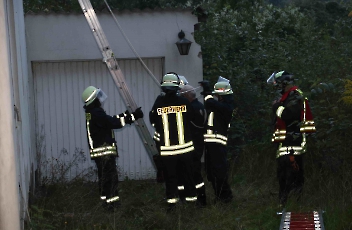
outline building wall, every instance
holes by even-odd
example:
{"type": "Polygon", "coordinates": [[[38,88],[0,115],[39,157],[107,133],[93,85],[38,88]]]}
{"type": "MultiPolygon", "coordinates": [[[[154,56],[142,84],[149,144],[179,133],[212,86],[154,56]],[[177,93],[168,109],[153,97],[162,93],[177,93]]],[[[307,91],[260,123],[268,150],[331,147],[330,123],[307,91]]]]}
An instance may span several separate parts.
{"type": "Polygon", "coordinates": [[[0,61],[0,83],[2,87],[0,95],[2,99],[2,107],[0,111],[0,120],[1,124],[0,133],[0,147],[1,155],[0,160],[1,168],[0,203],[0,229],[23,229],[23,219],[26,218],[29,187],[32,180],[32,173],[34,154],[34,143],[31,142],[31,125],[29,90],[26,47],[24,31],[24,18],[22,5],[22,1],[16,1],[0,0],[0,48],[1,52],[0,61]]]}
{"type": "MultiPolygon", "coordinates": [[[[27,14],[25,18],[28,55],[33,82],[33,94],[36,98],[33,102],[36,115],[36,138],[43,138],[41,125],[45,122],[44,133],[45,141],[38,145],[37,153],[45,152],[45,159],[62,157],[62,149],[68,150],[69,155],[63,157],[65,162],[70,162],[76,147],[81,148],[87,153],[86,135],[84,131],[84,114],[82,109],[81,94],[87,86],[94,85],[107,87],[109,99],[107,103],[110,107],[106,108],[108,114],[116,114],[126,109],[110,76],[104,64],[100,61],[102,57],[92,33],[85,18],[83,14],[41,14],[37,15],[27,14]],[[73,119],[64,119],[54,110],[40,112],[42,108],[52,108],[56,105],[64,109],[62,113],[69,113],[73,105],[78,112],[72,112],[73,119]],[[72,81],[73,93],[69,89],[63,88],[64,98],[56,94],[58,87],[65,87],[62,81],[72,81]],[[66,137],[73,132],[77,134],[74,138],[79,139],[74,146],[64,139],[73,140],[66,137]],[[76,127],[81,131],[69,130],[63,130],[66,125],[70,127],[76,127]],[[50,120],[40,114],[48,112],[50,120]],[[72,101],[69,101],[70,97],[66,97],[66,93],[72,94],[72,101]],[[70,71],[80,65],[76,73],[70,71]],[[58,137],[63,132],[67,133],[62,138],[58,137]],[[49,138],[56,138],[54,145],[49,138]],[[64,108],[66,102],[68,108],[64,108]],[[77,78],[74,82],[72,78],[77,78]]],[[[171,71],[176,72],[186,77],[191,85],[196,85],[202,78],[202,60],[198,57],[200,46],[194,42],[192,34],[194,25],[198,19],[188,11],[127,11],[114,14],[136,51],[142,58],[159,81],[164,73],[171,71]],[[181,57],[175,44],[178,40],[177,34],[182,29],[185,33],[187,39],[193,41],[189,55],[181,57]],[[161,64],[156,64],[157,60],[162,60],[161,64]],[[154,63],[149,63],[152,59],[154,63]]],[[[156,96],[160,93],[158,86],[139,62],[109,13],[98,13],[98,18],[112,49],[120,64],[126,78],[128,86],[135,97],[135,101],[140,105],[145,113],[145,122],[152,133],[148,113],[156,96]]],[[[154,178],[156,172],[151,169],[151,163],[134,127],[116,131],[120,155],[118,162],[122,175],[121,180],[125,177],[132,179],[143,179],[154,178]]],[[[90,160],[80,170],[94,166],[90,160]]],[[[80,172],[71,172],[69,177],[72,178],[80,172]]]]}
{"type": "MultiPolygon", "coordinates": [[[[192,35],[194,26],[197,22],[197,18],[188,11],[141,11],[133,12],[129,11],[119,12],[115,12],[115,16],[129,40],[140,57],[165,57],[165,72],[173,71],[190,78],[190,84],[197,84],[197,80],[202,78],[202,60],[197,57],[200,51],[200,46],[195,43],[192,35]],[[179,39],[177,35],[182,29],[185,33],[187,39],[193,42],[190,50],[190,54],[186,56],[181,56],[175,44],[179,39]]],[[[94,60],[102,58],[101,54],[86,20],[83,14],[39,14],[35,15],[29,14],[25,15],[28,56],[29,61],[77,60],[94,60]]],[[[110,13],[97,13],[98,18],[112,50],[117,58],[136,58],[132,50],[129,46],[110,13]]]]}

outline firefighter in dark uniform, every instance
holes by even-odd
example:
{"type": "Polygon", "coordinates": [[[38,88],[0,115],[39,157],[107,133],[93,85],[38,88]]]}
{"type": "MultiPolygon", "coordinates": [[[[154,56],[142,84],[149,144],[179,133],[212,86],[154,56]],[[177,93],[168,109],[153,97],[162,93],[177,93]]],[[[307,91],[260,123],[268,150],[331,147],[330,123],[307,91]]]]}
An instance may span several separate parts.
{"type": "Polygon", "coordinates": [[[87,136],[90,154],[91,159],[95,161],[98,171],[100,198],[103,202],[103,206],[109,211],[113,211],[115,207],[117,207],[119,203],[118,188],[118,174],[116,166],[116,157],[118,157],[116,142],[113,129],[119,129],[125,126],[125,124],[132,124],[135,120],[143,117],[143,113],[139,107],[136,111],[131,114],[127,111],[121,114],[113,116],[108,116],[102,107],[108,96],[100,89],[93,86],[89,86],[84,91],[82,95],[86,117],[86,124],[87,136]]]}
{"type": "Polygon", "coordinates": [[[204,134],[205,150],[205,162],[207,177],[212,184],[217,202],[218,201],[225,203],[229,203],[233,197],[231,189],[228,180],[229,175],[228,174],[229,168],[227,158],[227,137],[234,108],[233,92],[229,82],[226,78],[219,77],[218,82],[214,85],[214,89],[213,93],[210,89],[208,81],[199,82],[203,88],[203,92],[205,103],[205,108],[207,112],[207,118],[206,133],[204,134]],[[213,95],[219,99],[217,100],[214,99],[213,95]]]}
{"type": "MultiPolygon", "coordinates": [[[[195,117],[194,121],[191,121],[191,129],[192,137],[195,149],[193,153],[193,166],[194,180],[197,193],[197,203],[202,206],[206,206],[206,199],[205,186],[201,171],[202,166],[201,159],[203,155],[204,149],[204,134],[207,115],[204,106],[196,97],[196,93],[194,88],[187,84],[182,86],[180,91],[180,95],[186,98],[190,101],[195,113],[195,117]]],[[[179,186],[179,190],[184,188],[179,186]]]]}
{"type": "Polygon", "coordinates": [[[164,176],[166,188],[166,197],[168,205],[168,211],[173,210],[176,205],[179,201],[178,188],[178,182],[179,178],[183,178],[184,182],[184,187],[186,196],[185,201],[195,203],[197,199],[195,185],[193,181],[192,162],[192,153],[194,150],[190,128],[190,120],[193,120],[194,113],[189,101],[185,98],[177,95],[179,89],[180,79],[176,73],[167,73],[163,78],[161,85],[162,94],[158,96],[149,114],[151,123],[155,129],[154,140],[160,143],[159,144],[160,158],[164,167],[164,176]]]}
{"type": "Polygon", "coordinates": [[[305,98],[302,91],[297,86],[293,85],[293,75],[285,71],[278,72],[274,72],[268,79],[266,83],[274,85],[276,89],[281,93],[282,97],[273,102],[272,110],[274,117],[274,131],[272,141],[278,145],[276,156],[277,162],[277,175],[279,183],[279,200],[281,205],[285,205],[287,201],[289,193],[293,190],[300,198],[304,182],[303,158],[302,154],[306,152],[306,140],[309,133],[315,132],[315,127],[312,114],[309,105],[307,98],[305,98]]]}

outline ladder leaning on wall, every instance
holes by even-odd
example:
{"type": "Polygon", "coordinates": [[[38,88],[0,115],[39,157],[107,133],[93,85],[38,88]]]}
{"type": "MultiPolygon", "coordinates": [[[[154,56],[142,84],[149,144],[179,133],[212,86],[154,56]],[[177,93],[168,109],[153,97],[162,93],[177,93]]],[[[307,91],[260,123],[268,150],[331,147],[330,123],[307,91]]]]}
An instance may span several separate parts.
{"type": "MultiPolygon", "coordinates": [[[[137,105],[134,100],[126,83],[125,78],[118,64],[113,52],[110,48],[109,44],[98,20],[94,10],[91,4],[90,0],[78,0],[88,23],[97,43],[98,46],[103,56],[103,62],[105,62],[116,85],[123,100],[126,105],[129,112],[132,113],[136,108],[137,110],[137,105]]],[[[151,162],[155,169],[155,164],[152,156],[159,153],[150,134],[147,128],[143,119],[139,119],[134,122],[137,130],[140,136],[149,156],[151,162]]]]}

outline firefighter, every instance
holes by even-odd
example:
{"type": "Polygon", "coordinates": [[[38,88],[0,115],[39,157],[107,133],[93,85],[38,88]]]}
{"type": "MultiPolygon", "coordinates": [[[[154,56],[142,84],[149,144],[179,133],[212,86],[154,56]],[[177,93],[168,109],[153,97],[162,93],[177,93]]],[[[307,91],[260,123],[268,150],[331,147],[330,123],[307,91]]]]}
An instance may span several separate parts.
{"type": "Polygon", "coordinates": [[[281,96],[278,100],[274,101],[272,107],[272,111],[274,115],[274,131],[272,139],[272,142],[277,143],[278,146],[276,154],[277,164],[277,174],[279,185],[279,197],[280,205],[285,205],[287,201],[289,193],[293,190],[300,198],[304,182],[303,155],[306,151],[306,138],[309,133],[315,132],[315,127],[312,114],[309,105],[307,98],[304,97],[303,93],[298,87],[294,85],[294,80],[293,75],[285,71],[281,71],[279,72],[275,72],[267,79],[267,83],[273,85],[280,92],[281,96]]]}
{"type": "Polygon", "coordinates": [[[175,206],[179,202],[178,187],[177,188],[179,178],[182,178],[184,182],[185,198],[186,202],[196,202],[197,199],[195,185],[193,181],[192,162],[192,153],[194,149],[190,128],[190,121],[193,120],[194,114],[192,107],[187,99],[178,95],[180,80],[179,76],[175,73],[171,72],[163,76],[163,79],[161,84],[162,94],[157,97],[153,106],[149,114],[151,123],[155,130],[154,140],[157,140],[160,153],[160,158],[164,167],[164,175],[166,190],[166,199],[168,206],[167,211],[174,210],[175,206]]]}
{"type": "Polygon", "coordinates": [[[207,112],[207,120],[206,133],[204,134],[205,150],[205,162],[207,178],[211,183],[215,193],[216,201],[219,201],[223,203],[229,203],[233,197],[231,189],[228,180],[228,174],[229,168],[227,160],[227,136],[234,109],[234,105],[233,92],[229,80],[225,79],[220,76],[217,83],[214,85],[214,89],[213,93],[210,89],[208,81],[199,82],[203,88],[203,92],[205,103],[205,108],[207,112]],[[217,100],[214,99],[215,96],[217,100]]]}
{"type": "Polygon", "coordinates": [[[91,159],[95,161],[98,171],[98,178],[100,197],[103,203],[103,207],[112,212],[119,204],[118,187],[118,174],[116,166],[116,157],[118,157],[116,142],[114,134],[114,129],[119,129],[125,126],[125,124],[131,124],[136,120],[143,117],[143,113],[140,107],[131,114],[127,111],[118,115],[112,116],[107,115],[103,108],[103,105],[108,96],[100,89],[93,86],[89,86],[83,91],[82,98],[84,105],[86,120],[86,124],[87,136],[90,154],[91,159]]]}
{"type": "MultiPolygon", "coordinates": [[[[193,153],[193,166],[194,180],[197,193],[197,203],[201,206],[206,206],[206,199],[205,186],[201,171],[202,164],[201,159],[203,155],[204,149],[204,134],[206,119],[206,112],[203,104],[196,99],[196,94],[195,90],[192,86],[187,84],[182,87],[181,86],[180,95],[186,98],[190,101],[195,113],[195,117],[194,121],[191,121],[191,129],[192,137],[195,149],[193,153]]],[[[183,189],[182,185],[179,189],[183,189]]]]}

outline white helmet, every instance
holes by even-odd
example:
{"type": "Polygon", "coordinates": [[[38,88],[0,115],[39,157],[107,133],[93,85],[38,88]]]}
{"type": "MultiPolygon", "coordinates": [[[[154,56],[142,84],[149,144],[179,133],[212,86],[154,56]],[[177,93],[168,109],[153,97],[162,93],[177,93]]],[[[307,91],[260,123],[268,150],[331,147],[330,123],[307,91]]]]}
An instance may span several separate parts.
{"type": "Polygon", "coordinates": [[[89,86],[83,91],[82,96],[82,100],[85,104],[87,106],[93,102],[97,97],[100,102],[102,106],[103,104],[107,98],[107,95],[100,89],[93,86],[89,86]]]}
{"type": "Polygon", "coordinates": [[[220,76],[219,75],[218,81],[214,86],[214,91],[212,92],[213,94],[222,95],[226,95],[233,94],[232,87],[231,89],[230,81],[227,79],[220,76]]]}

